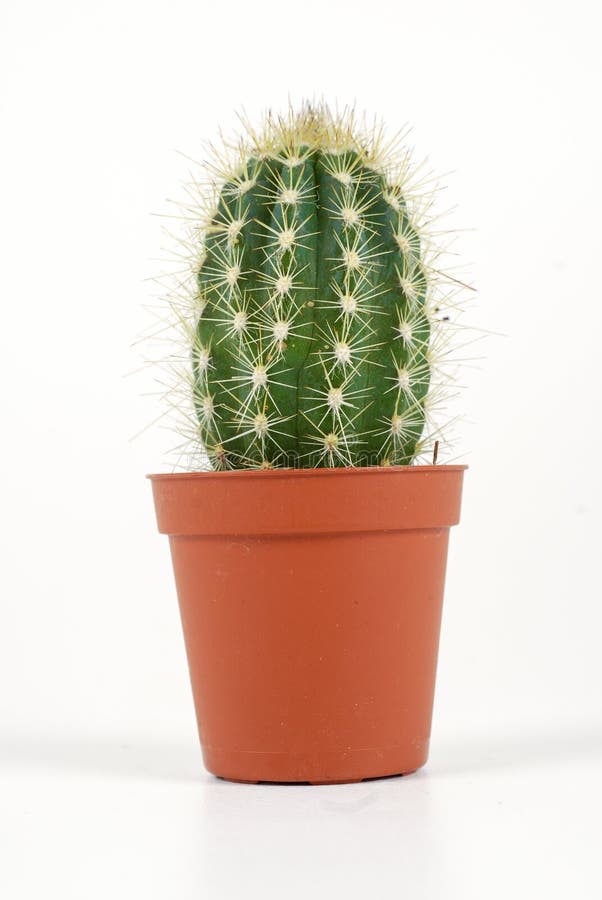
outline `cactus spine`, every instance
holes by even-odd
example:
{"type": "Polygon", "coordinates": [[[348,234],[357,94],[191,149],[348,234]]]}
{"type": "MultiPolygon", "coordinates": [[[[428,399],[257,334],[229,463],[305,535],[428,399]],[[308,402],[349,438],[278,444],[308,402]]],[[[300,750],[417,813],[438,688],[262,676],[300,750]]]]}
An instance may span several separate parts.
{"type": "Polygon", "coordinates": [[[440,324],[433,307],[433,275],[422,228],[424,217],[410,191],[406,156],[399,162],[379,131],[359,130],[352,114],[334,115],[325,106],[306,107],[283,118],[269,117],[260,136],[249,129],[248,139],[237,149],[237,161],[218,173],[215,197],[202,229],[201,251],[195,265],[194,314],[188,326],[196,436],[215,468],[250,468],[410,464],[424,448],[428,404],[432,396],[433,329],[440,324]]]}

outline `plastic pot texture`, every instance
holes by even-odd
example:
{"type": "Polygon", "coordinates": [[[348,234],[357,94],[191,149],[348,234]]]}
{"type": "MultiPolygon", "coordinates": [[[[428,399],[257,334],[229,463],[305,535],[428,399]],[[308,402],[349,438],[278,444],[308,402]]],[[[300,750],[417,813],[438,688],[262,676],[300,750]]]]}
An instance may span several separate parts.
{"type": "Polygon", "coordinates": [[[169,537],[204,764],[213,774],[235,781],[332,783],[413,772],[425,763],[428,753],[449,530],[459,519],[464,465],[377,468],[244,471],[155,475],[151,477],[159,530],[169,537]]]}

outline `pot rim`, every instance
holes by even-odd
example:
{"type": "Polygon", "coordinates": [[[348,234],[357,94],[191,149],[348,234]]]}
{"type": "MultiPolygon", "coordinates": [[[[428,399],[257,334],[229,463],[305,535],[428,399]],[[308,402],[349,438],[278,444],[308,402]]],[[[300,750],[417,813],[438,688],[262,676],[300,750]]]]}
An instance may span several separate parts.
{"type": "Polygon", "coordinates": [[[160,474],[150,476],[160,531],[171,535],[293,535],[445,528],[457,523],[465,465],[441,466],[339,468],[262,470],[160,474]]]}
{"type": "Polygon", "coordinates": [[[396,465],[392,466],[336,467],[257,469],[238,469],[214,471],[200,471],[161,473],[150,473],[144,476],[152,481],[194,479],[221,479],[225,477],[229,479],[237,478],[272,479],[280,478],[301,477],[305,478],[333,476],[340,477],[344,475],[352,476],[371,475],[378,473],[391,472],[409,474],[461,471],[469,469],[467,464],[421,464],[404,466],[396,465]]]}

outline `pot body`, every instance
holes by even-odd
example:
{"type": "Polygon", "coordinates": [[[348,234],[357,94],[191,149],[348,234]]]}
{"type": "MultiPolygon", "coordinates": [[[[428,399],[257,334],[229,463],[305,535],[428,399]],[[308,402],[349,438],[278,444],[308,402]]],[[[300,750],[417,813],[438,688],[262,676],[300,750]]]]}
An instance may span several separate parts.
{"type": "Polygon", "coordinates": [[[427,761],[449,530],[458,520],[464,466],[291,470],[151,475],[159,528],[169,536],[201,744],[206,767],[212,773],[233,780],[326,783],[413,772],[427,761]]]}

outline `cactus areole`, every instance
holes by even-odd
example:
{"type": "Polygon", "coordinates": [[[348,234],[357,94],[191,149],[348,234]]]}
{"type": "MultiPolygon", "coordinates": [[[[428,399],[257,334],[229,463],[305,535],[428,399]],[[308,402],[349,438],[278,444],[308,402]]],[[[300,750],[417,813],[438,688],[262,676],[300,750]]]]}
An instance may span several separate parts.
{"type": "Polygon", "coordinates": [[[351,114],[335,115],[323,107],[306,107],[283,118],[268,117],[260,133],[250,132],[215,173],[212,198],[203,197],[204,219],[193,227],[194,287],[187,332],[196,439],[213,469],[290,467],[407,465],[433,444],[427,428],[434,385],[432,373],[437,328],[441,325],[428,231],[428,202],[412,188],[413,176],[407,156],[385,141],[380,130],[360,128],[351,114]]]}

